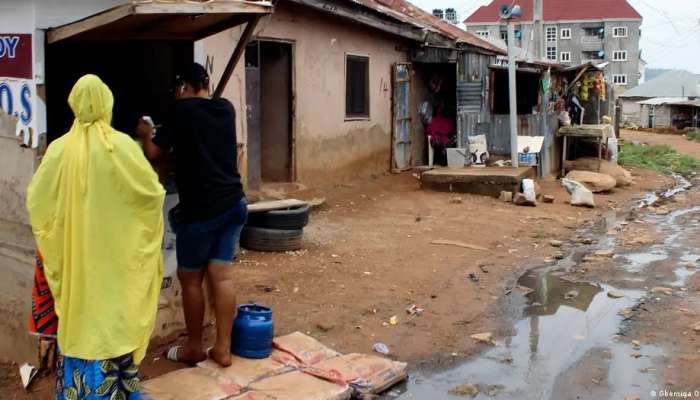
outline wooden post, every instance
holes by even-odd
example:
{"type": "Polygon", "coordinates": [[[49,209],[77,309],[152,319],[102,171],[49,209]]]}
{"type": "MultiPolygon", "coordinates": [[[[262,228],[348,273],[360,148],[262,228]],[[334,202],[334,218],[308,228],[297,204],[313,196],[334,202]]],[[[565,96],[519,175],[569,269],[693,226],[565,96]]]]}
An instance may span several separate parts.
{"type": "Polygon", "coordinates": [[[246,25],[242,35],[224,70],[221,78],[214,92],[213,98],[220,98],[230,78],[248,43],[261,17],[262,16],[254,16],[246,25]]]}
{"type": "Polygon", "coordinates": [[[561,169],[562,173],[562,177],[566,176],[566,172],[565,167],[566,169],[567,150],[567,136],[563,134],[562,141],[563,139],[562,156],[562,164],[561,169]]]}

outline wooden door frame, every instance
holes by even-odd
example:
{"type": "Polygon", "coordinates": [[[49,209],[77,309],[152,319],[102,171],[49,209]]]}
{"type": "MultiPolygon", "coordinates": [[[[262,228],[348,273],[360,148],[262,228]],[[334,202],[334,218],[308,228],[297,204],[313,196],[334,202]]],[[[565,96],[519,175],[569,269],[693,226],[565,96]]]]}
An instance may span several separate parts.
{"type": "Polygon", "coordinates": [[[291,69],[290,84],[290,100],[289,137],[289,146],[288,150],[289,164],[287,182],[296,182],[298,178],[297,168],[298,152],[296,144],[297,132],[296,126],[297,118],[297,93],[296,84],[297,80],[296,67],[296,40],[292,39],[277,38],[265,36],[255,36],[251,41],[286,44],[290,45],[290,65],[291,69]]]}
{"type": "Polygon", "coordinates": [[[413,70],[412,63],[408,62],[395,62],[391,67],[392,87],[391,104],[391,134],[390,136],[391,146],[389,171],[393,173],[399,173],[407,170],[411,168],[413,163],[412,138],[413,129],[411,113],[411,109],[413,94],[413,80],[411,76],[413,70]],[[409,131],[407,136],[409,148],[409,155],[406,168],[397,168],[394,163],[395,159],[395,141],[397,126],[396,108],[397,108],[396,98],[398,77],[397,76],[397,66],[406,64],[408,72],[408,78],[399,82],[408,82],[408,115],[407,119],[409,124],[409,131]]]}

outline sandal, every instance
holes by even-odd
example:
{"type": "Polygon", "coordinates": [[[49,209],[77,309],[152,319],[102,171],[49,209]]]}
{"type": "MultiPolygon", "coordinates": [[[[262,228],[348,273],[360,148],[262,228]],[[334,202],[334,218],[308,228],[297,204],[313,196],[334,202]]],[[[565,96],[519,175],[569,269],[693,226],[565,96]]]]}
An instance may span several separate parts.
{"type": "MultiPolygon", "coordinates": [[[[165,356],[167,360],[178,363],[182,363],[192,367],[196,366],[199,362],[187,361],[180,359],[180,352],[183,347],[176,345],[169,348],[166,353],[165,356]]],[[[208,357],[208,351],[207,354],[208,357]]]]}

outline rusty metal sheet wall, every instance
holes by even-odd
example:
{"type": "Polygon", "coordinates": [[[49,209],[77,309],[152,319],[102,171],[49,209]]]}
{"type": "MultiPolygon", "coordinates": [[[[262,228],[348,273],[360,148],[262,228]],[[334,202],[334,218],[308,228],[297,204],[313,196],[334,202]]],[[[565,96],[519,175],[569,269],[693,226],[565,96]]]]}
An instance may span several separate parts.
{"type": "MultiPolygon", "coordinates": [[[[490,152],[494,154],[510,155],[510,134],[509,115],[500,115],[493,115],[493,122],[490,129],[487,134],[487,140],[490,152]]],[[[544,119],[541,114],[518,115],[518,135],[523,136],[542,136],[544,119]]],[[[546,143],[550,144],[554,143],[555,132],[557,128],[558,121],[555,115],[548,115],[547,120],[547,126],[546,143]]]]}
{"type": "Polygon", "coordinates": [[[468,137],[487,133],[487,126],[491,121],[491,113],[488,105],[489,93],[489,67],[492,57],[486,55],[464,51],[459,53],[458,62],[457,103],[457,123],[458,139],[460,147],[468,147],[468,137]]]}

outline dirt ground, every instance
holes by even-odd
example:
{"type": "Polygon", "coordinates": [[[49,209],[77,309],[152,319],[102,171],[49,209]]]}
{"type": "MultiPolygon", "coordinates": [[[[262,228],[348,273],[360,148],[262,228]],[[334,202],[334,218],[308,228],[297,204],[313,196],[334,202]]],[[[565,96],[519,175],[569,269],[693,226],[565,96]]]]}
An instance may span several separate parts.
{"type": "Polygon", "coordinates": [[[630,142],[636,141],[653,145],[658,144],[664,144],[672,147],[681,153],[691,155],[699,159],[700,159],[700,143],[686,139],[684,135],[680,133],[676,134],[657,134],[653,133],[629,130],[622,130],[621,133],[622,138],[630,142]]]}
{"type": "MultiPolygon", "coordinates": [[[[457,354],[464,358],[479,348],[467,337],[474,333],[511,329],[507,310],[495,306],[514,284],[521,272],[557,253],[548,243],[551,239],[565,238],[581,224],[596,220],[612,209],[619,209],[645,192],[671,184],[668,178],[648,171],[634,170],[636,185],[595,197],[599,207],[594,209],[577,208],[564,203],[568,196],[555,180],[541,182],[542,192],[556,196],[555,204],[540,204],[534,208],[524,208],[482,196],[421,191],[419,182],[410,174],[380,176],[370,180],[323,189],[305,190],[293,195],[302,198],[326,198],[325,208],[311,215],[311,224],[305,229],[304,250],[287,254],[244,252],[238,262],[239,302],[259,302],[273,307],[277,335],[302,330],[341,352],[371,352],[373,343],[382,342],[390,348],[392,358],[408,361],[414,367],[457,354]],[[439,239],[455,240],[487,249],[483,251],[430,243],[439,239]],[[421,316],[409,316],[405,310],[414,303],[425,310],[421,316]],[[393,315],[398,318],[398,325],[387,324],[393,315]],[[469,273],[475,273],[479,282],[470,281],[469,273]]],[[[165,345],[154,347],[141,372],[146,378],[178,367],[161,358],[165,345]]]]}
{"type": "MultiPolygon", "coordinates": [[[[502,336],[512,327],[510,311],[498,305],[523,271],[559,251],[548,244],[551,239],[566,239],[582,224],[597,221],[612,210],[621,211],[647,191],[669,186],[673,181],[657,173],[633,169],[635,185],[596,196],[597,209],[575,208],[565,203],[568,196],[555,180],[540,182],[542,193],[555,195],[555,204],[539,204],[533,208],[517,206],[486,197],[425,191],[411,173],[381,176],[319,189],[304,189],[292,194],[300,199],[326,198],[325,205],[312,214],[310,225],[305,229],[304,251],[276,254],[245,251],[236,263],[239,302],[257,302],[273,307],[277,335],[302,330],[341,352],[371,352],[373,343],[382,342],[390,348],[392,358],[409,362],[412,368],[435,364],[456,354],[463,358],[480,349],[468,336],[486,330],[502,336]],[[436,239],[454,240],[485,248],[481,250],[431,244],[436,239]],[[414,303],[425,310],[421,316],[409,316],[405,310],[414,303]],[[398,325],[387,324],[393,315],[397,317],[398,325]],[[475,273],[478,283],[469,279],[469,273],[475,273]]],[[[20,388],[15,366],[6,366],[0,369],[2,399],[51,398],[50,382],[40,381],[33,394],[25,394],[20,388]]],[[[680,151],[700,157],[700,145],[680,137],[625,131],[622,136],[628,140],[670,144],[680,151]]],[[[161,354],[168,344],[153,345],[141,369],[142,377],[146,379],[183,366],[165,361],[161,354]]],[[[696,315],[675,313],[673,318],[655,320],[649,329],[666,324],[681,332],[696,315]]],[[[671,339],[674,345],[698,343],[689,335],[671,339]]],[[[697,297],[694,303],[671,303],[668,307],[698,309],[697,297]]],[[[691,365],[700,353],[678,352],[691,365]]]]}

